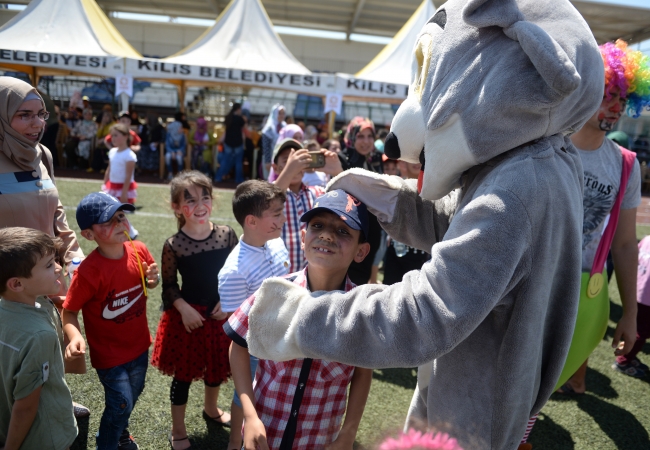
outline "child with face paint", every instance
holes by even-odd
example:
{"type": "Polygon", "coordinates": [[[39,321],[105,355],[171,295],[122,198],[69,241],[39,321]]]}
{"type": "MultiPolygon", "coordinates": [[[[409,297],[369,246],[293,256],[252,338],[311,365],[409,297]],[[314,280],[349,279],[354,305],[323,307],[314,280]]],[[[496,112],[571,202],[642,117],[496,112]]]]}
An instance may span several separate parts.
{"type": "Polygon", "coordinates": [[[230,414],[219,409],[217,405],[220,385],[230,377],[228,350],[231,342],[223,330],[222,326],[227,316],[221,309],[218,274],[231,251],[239,243],[236,234],[232,227],[215,225],[210,220],[213,204],[211,180],[199,171],[182,172],[171,180],[171,205],[177,218],[179,231],[165,242],[162,255],[163,305],[164,310],[157,331],[151,364],[165,374],[173,377],[170,392],[172,427],[169,440],[173,449],[186,449],[191,447],[184,421],[189,388],[192,381],[203,379],[205,387],[203,418],[207,421],[226,426],[230,426],[230,414]],[[181,275],[183,282],[179,284],[177,273],[181,275]]]}
{"type": "MultiPolygon", "coordinates": [[[[118,199],[123,203],[134,204],[137,196],[137,185],[134,179],[134,174],[137,157],[134,151],[130,148],[131,140],[130,129],[124,124],[119,123],[112,126],[110,130],[111,141],[114,146],[108,153],[109,160],[109,164],[104,177],[104,183],[101,190],[118,199]]],[[[138,234],[137,230],[130,225],[129,234],[131,239],[135,239],[138,234]]]]}
{"type": "Polygon", "coordinates": [[[157,287],[160,278],[157,265],[145,245],[138,241],[130,241],[128,234],[129,223],[124,212],[134,209],[133,205],[121,202],[102,191],[84,196],[77,209],[76,218],[83,237],[97,243],[97,249],[90,253],[76,270],[64,302],[62,320],[65,334],[72,337],[65,351],[66,359],[84,358],[86,345],[79,332],[78,312],[82,311],[90,352],[91,364],[96,369],[100,381],[104,387],[106,400],[96,443],[99,450],[138,449],[127,428],[130,415],[143,389],[148,365],[148,351],[151,341],[146,314],[147,290],[157,287]]]}

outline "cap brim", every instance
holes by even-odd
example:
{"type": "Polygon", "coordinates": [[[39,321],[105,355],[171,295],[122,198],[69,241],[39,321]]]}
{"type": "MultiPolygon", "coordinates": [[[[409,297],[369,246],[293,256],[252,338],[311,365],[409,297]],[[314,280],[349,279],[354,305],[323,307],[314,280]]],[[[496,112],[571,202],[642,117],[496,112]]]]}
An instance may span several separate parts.
{"type": "Polygon", "coordinates": [[[343,211],[332,208],[324,207],[317,207],[308,211],[301,216],[300,221],[303,222],[309,222],[313,216],[320,212],[329,212],[334,214],[342,218],[344,217],[347,219],[343,219],[347,225],[351,228],[365,233],[358,221],[343,211]]]}
{"type": "Polygon", "coordinates": [[[105,210],[102,214],[106,213],[108,218],[106,221],[101,222],[97,222],[97,224],[105,223],[112,219],[116,212],[124,210],[129,211],[135,211],[135,206],[131,204],[127,203],[116,204],[111,206],[105,210]]]}

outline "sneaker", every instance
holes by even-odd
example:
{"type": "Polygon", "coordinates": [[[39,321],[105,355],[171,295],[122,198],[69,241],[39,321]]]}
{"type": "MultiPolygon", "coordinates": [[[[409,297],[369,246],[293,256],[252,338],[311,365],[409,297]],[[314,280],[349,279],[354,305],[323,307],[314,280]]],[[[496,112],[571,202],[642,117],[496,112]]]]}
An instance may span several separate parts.
{"type": "Polygon", "coordinates": [[[619,372],[635,378],[643,378],[646,376],[646,372],[638,367],[636,367],[631,363],[626,364],[622,364],[615,362],[612,366],[613,369],[619,372]]]}
{"type": "Polygon", "coordinates": [[[650,367],[647,365],[643,363],[636,357],[634,359],[630,361],[629,365],[630,365],[643,371],[648,372],[650,371],[650,367]]]}
{"type": "Polygon", "coordinates": [[[84,418],[89,416],[90,414],[90,410],[86,407],[78,403],[74,402],[73,403],[73,409],[74,417],[77,418],[84,418]]]}
{"type": "Polygon", "coordinates": [[[119,439],[117,448],[120,450],[138,450],[139,447],[127,429],[125,429],[119,439]]]}

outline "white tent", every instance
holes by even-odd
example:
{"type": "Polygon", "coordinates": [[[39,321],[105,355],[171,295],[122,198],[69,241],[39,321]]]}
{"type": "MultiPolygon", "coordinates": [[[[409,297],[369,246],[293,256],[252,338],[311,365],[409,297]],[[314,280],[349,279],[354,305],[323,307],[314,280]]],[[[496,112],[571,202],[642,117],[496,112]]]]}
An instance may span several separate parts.
{"type": "Polygon", "coordinates": [[[293,56],[276,33],[271,22],[259,0],[232,0],[216,20],[215,24],[193,43],[179,53],[163,59],[127,59],[127,72],[137,78],[177,80],[184,80],[194,82],[189,84],[231,84],[283,89],[301,92],[326,92],[333,88],[335,76],[328,75],[314,75],[293,56]]]}
{"type": "Polygon", "coordinates": [[[293,56],[276,33],[260,0],[233,0],[221,13],[213,26],[206,30],[197,40],[175,55],[165,58],[165,62],[199,66],[207,64],[211,66],[233,68],[244,70],[258,70],[262,68],[269,72],[306,75],[312,73],[293,56]]]}
{"type": "Polygon", "coordinates": [[[141,56],[121,35],[99,7],[94,0],[32,0],[28,6],[0,29],[0,67],[27,72],[34,76],[50,74],[77,74],[81,73],[111,77],[123,72],[125,57],[140,58],[141,56]]]}
{"type": "Polygon", "coordinates": [[[426,23],[435,13],[436,9],[431,0],[424,0],[411,17],[397,33],[393,39],[372,61],[357,73],[355,77],[367,80],[406,85],[411,83],[411,70],[413,63],[413,48],[418,35],[426,23]]]}

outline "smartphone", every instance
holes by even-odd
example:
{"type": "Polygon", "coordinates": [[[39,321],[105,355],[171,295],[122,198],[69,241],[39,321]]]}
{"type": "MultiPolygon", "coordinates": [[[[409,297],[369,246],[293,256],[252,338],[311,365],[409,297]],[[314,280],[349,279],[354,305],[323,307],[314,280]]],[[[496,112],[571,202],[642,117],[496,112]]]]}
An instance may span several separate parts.
{"type": "Polygon", "coordinates": [[[321,168],[325,166],[325,158],[324,154],[319,151],[310,151],[309,154],[311,158],[311,162],[309,166],[309,168],[321,168]]]}

